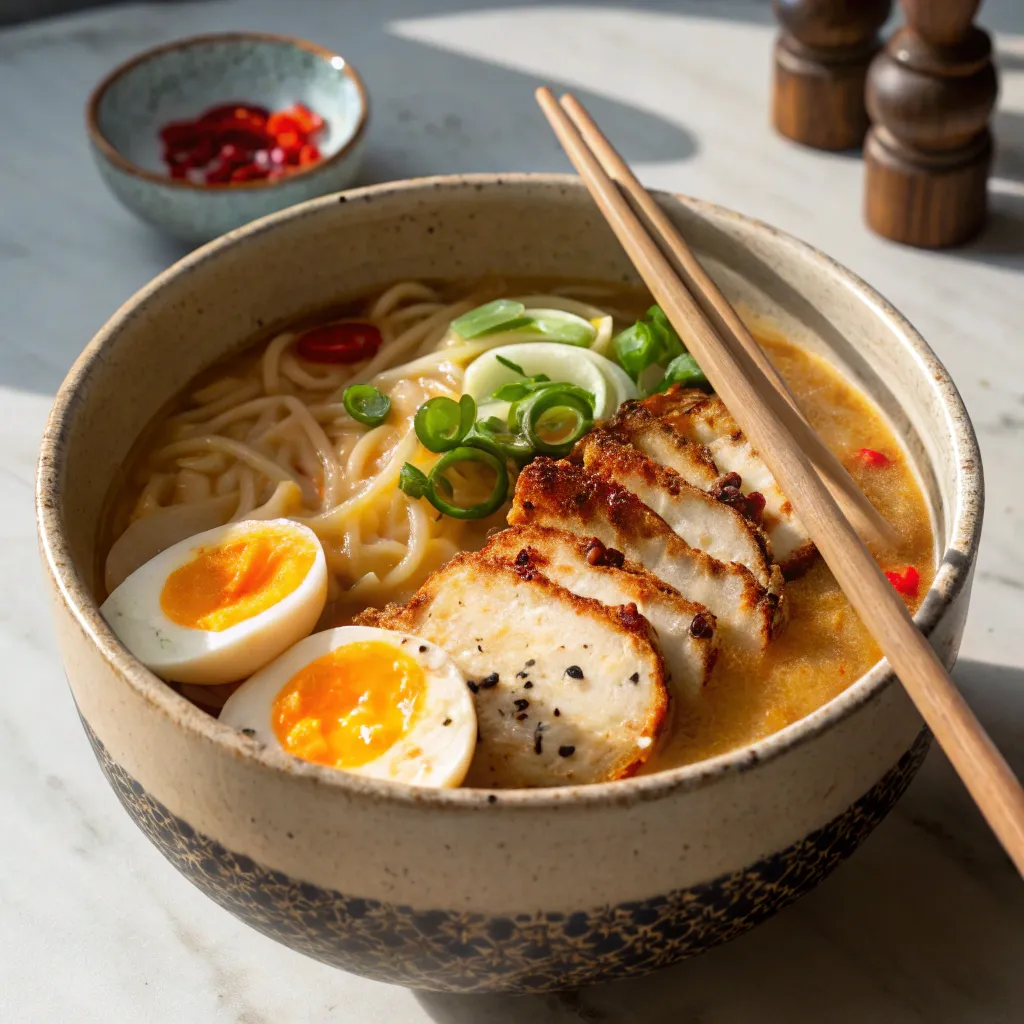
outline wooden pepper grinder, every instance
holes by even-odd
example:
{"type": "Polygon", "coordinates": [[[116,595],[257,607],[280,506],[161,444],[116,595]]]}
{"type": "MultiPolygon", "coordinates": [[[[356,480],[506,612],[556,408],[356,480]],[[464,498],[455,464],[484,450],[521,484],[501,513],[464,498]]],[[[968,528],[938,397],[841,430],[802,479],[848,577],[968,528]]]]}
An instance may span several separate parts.
{"type": "Polygon", "coordinates": [[[772,123],[781,134],[805,145],[828,150],[859,148],[869,125],[864,100],[864,86],[869,65],[881,47],[878,31],[888,18],[892,0],[773,0],[773,11],[783,30],[775,43],[772,123]]]}
{"type": "Polygon", "coordinates": [[[972,23],[982,0],[900,0],[907,20],[871,65],[867,86],[867,108],[873,123],[865,142],[865,218],[872,229],[886,238],[918,247],[937,248],[964,243],[983,228],[987,214],[987,182],[993,150],[989,121],[999,91],[989,35],[972,23]]]}

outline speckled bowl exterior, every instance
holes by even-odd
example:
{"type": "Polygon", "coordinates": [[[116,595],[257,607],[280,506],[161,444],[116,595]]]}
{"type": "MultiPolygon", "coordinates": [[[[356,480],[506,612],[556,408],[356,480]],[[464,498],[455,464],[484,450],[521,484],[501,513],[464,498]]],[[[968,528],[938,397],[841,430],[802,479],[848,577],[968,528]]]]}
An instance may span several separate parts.
{"type": "MultiPolygon", "coordinates": [[[[532,992],[639,974],[705,950],[755,925],[815,885],[856,848],[904,791],[930,743],[920,718],[883,662],[828,705],[766,740],[700,764],[616,783],[535,791],[423,790],[350,776],[266,750],[187,703],[130,657],[100,618],[95,599],[98,527],[109,487],[148,418],[197,373],[260,330],[349,296],[407,276],[552,275],[634,281],[635,274],[577,179],[557,176],[471,176],[396,183],[320,199],[261,221],[199,250],[163,274],[122,308],[86,348],[58,395],[41,450],[38,481],[39,532],[62,655],[75,701],[101,767],[130,815],[183,875],[238,917],[297,950],[368,977],[434,990],[532,992]]],[[[916,619],[948,666],[954,661],[966,613],[981,520],[982,480],[976,440],[956,390],[932,352],[904,319],[867,286],[819,252],[764,225],[708,204],[661,194],[660,201],[734,302],[832,360],[872,395],[907,445],[934,514],[941,566],[916,619]]]]}
{"type": "Polygon", "coordinates": [[[92,152],[104,181],[119,200],[142,219],[187,242],[205,242],[253,220],[301,202],[351,186],[361,163],[369,115],[369,98],[360,76],[344,58],[316,45],[290,37],[252,33],[233,33],[188,38],[149,50],[115,69],[96,87],[87,105],[86,120],[92,152]],[[256,103],[276,111],[301,101],[324,117],[327,126],[317,141],[324,159],[283,179],[209,186],[171,179],[161,158],[160,129],[168,122],[195,118],[209,107],[235,100],[256,103]]]}

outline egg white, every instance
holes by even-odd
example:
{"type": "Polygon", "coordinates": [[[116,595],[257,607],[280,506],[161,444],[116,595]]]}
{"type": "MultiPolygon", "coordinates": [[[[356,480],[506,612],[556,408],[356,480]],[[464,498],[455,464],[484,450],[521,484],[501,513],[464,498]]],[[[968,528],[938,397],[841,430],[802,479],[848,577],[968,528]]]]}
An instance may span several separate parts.
{"type": "Polygon", "coordinates": [[[477,726],[475,707],[464,676],[444,650],[418,637],[372,627],[346,626],[317,633],[299,642],[244,683],[225,703],[219,720],[243,731],[267,746],[283,751],[272,724],[272,703],[289,680],[311,662],[339,648],[366,641],[382,642],[405,653],[422,667],[426,679],[420,705],[407,733],[376,759],[344,771],[360,775],[431,787],[457,787],[463,782],[476,748],[477,726]]]}
{"type": "Polygon", "coordinates": [[[166,680],[200,684],[219,684],[246,678],[313,630],[326,603],[328,579],[326,561],[320,542],[309,528],[285,519],[230,523],[195,535],[161,552],[126,578],[100,607],[101,614],[130,653],[152,671],[166,680]],[[250,533],[266,532],[267,527],[286,530],[314,545],[316,553],[312,567],[297,588],[272,606],[219,632],[181,626],[167,617],[161,607],[161,593],[170,574],[194,558],[199,548],[219,545],[250,533]]]}

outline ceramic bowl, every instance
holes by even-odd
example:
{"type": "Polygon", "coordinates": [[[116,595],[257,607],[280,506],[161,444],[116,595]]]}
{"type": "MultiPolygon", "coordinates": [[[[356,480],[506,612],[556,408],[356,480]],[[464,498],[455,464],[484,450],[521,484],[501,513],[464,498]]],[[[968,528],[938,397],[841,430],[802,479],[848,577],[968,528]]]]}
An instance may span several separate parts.
{"type": "MultiPolygon", "coordinates": [[[[133,443],[153,415],[197,373],[262,329],[409,275],[448,278],[494,273],[635,281],[634,272],[578,180],[562,176],[484,175],[389,184],[319,199],[263,220],[197,251],[168,270],[121,308],[87,347],[58,393],[42,447],[37,485],[40,539],[62,656],[79,713],[102,769],[131,816],[174,866],[217,902],[262,932],[320,960],[370,977],[428,989],[531,992],[642,973],[707,949],[755,925],[814,886],[857,847],[901,795],[926,754],[930,735],[885,663],[879,663],[833,702],[769,738],[699,764],[619,782],[548,790],[424,790],[351,776],[268,751],[189,704],[135,661],[119,644],[96,609],[97,537],[108,493],[133,443]]],[[[940,569],[916,619],[948,666],[955,657],[966,613],[981,519],[982,472],[972,426],[947,372],[913,328],[875,292],[823,254],[777,230],[715,206],[661,193],[658,198],[734,302],[835,363],[873,396],[905,443],[934,515],[940,569]]]]}
{"type": "Polygon", "coordinates": [[[92,152],[103,179],[117,198],[137,216],[185,242],[203,242],[274,211],[350,186],[359,170],[369,115],[368,95],[359,74],[343,57],[311,43],[286,36],[255,33],[231,33],[187,38],[144,52],[113,70],[94,90],[87,104],[86,121],[92,152]],[[171,178],[161,158],[160,129],[169,122],[194,118],[209,108],[236,100],[258,104],[277,111],[301,101],[325,118],[327,128],[317,141],[324,159],[280,179],[208,186],[171,178]]]}

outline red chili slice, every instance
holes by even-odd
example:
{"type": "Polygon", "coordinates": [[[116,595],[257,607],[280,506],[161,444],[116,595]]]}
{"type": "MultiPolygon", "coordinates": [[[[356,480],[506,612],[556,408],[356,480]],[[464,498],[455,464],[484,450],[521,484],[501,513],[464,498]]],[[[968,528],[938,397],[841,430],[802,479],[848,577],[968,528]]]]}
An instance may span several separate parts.
{"type": "Polygon", "coordinates": [[[868,448],[862,448],[856,452],[855,458],[865,466],[871,468],[882,468],[889,465],[891,460],[884,453],[868,448]]]}
{"type": "Polygon", "coordinates": [[[918,570],[913,566],[908,566],[902,571],[886,571],[885,575],[893,586],[900,594],[910,597],[917,597],[919,592],[920,576],[918,570]]]}
{"type": "Polygon", "coordinates": [[[370,358],[378,351],[383,339],[378,328],[371,324],[362,322],[344,322],[314,328],[300,337],[296,343],[295,350],[299,357],[309,362],[324,363],[349,364],[360,362],[370,358]]]}

